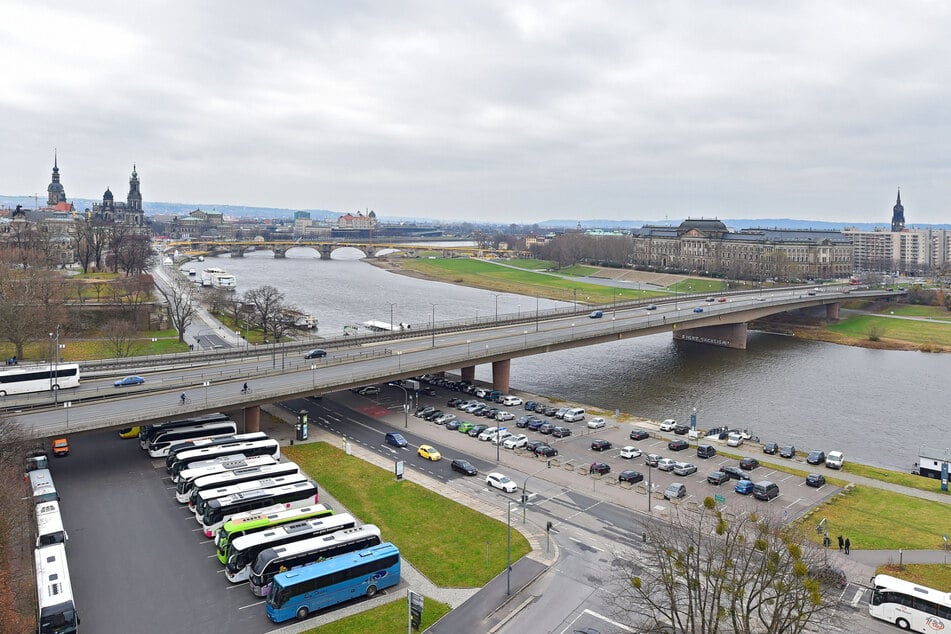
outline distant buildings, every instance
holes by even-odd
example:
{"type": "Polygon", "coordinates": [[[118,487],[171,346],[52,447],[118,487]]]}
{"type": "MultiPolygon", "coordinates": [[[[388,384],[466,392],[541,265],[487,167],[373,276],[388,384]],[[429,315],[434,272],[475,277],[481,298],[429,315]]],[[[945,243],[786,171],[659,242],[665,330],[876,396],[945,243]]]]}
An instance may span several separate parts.
{"type": "Polygon", "coordinates": [[[102,203],[93,205],[92,216],[94,220],[109,224],[122,224],[134,227],[144,227],[144,214],[142,206],[142,197],[139,186],[140,185],[136,169],[134,164],[129,183],[129,191],[126,202],[115,202],[113,194],[108,187],[104,193],[102,203]]]}

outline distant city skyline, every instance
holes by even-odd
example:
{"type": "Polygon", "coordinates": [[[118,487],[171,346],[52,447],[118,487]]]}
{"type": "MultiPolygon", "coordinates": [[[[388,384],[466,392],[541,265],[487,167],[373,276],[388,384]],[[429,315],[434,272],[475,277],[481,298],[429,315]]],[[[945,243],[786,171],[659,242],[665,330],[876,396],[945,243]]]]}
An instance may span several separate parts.
{"type": "Polygon", "coordinates": [[[654,4],[616,2],[302,3],[257,4],[240,0],[225,4],[95,2],[60,6],[14,1],[0,6],[0,47],[6,70],[0,100],[0,194],[45,197],[55,150],[67,197],[100,200],[107,187],[120,191],[133,163],[137,165],[145,208],[152,201],[349,211],[370,208],[385,217],[529,224],[554,219],[654,220],[692,217],[801,219],[847,224],[889,221],[899,186],[908,225],[949,223],[946,145],[951,84],[939,60],[951,57],[951,4],[917,2],[654,4]]]}

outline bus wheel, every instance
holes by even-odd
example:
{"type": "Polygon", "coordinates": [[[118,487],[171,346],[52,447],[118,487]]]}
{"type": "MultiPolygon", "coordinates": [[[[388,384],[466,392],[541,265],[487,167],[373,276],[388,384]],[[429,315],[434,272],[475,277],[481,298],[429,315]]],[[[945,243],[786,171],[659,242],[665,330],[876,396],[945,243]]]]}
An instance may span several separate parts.
{"type": "Polygon", "coordinates": [[[307,617],[309,613],[308,608],[303,606],[298,609],[297,614],[297,618],[299,619],[303,619],[307,617]]]}
{"type": "Polygon", "coordinates": [[[7,394],[5,390],[0,390],[0,398],[5,397],[7,394]]]}
{"type": "Polygon", "coordinates": [[[369,586],[366,593],[367,597],[373,597],[376,593],[378,588],[374,585],[370,585],[372,586],[369,586]]]}
{"type": "Polygon", "coordinates": [[[900,618],[896,620],[896,624],[900,629],[905,630],[909,630],[910,626],[909,622],[902,618],[900,618]]]}

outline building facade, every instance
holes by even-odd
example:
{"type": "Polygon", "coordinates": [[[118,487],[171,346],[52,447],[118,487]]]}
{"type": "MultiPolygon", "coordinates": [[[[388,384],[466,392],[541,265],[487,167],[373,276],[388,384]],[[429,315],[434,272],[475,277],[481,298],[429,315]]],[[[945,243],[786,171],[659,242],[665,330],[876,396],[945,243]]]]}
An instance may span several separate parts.
{"type": "Polygon", "coordinates": [[[129,183],[129,191],[126,202],[115,202],[113,194],[109,188],[104,192],[102,203],[93,204],[92,217],[100,222],[130,225],[134,227],[144,227],[144,214],[142,206],[142,197],[140,189],[140,184],[135,165],[134,164],[129,183]]]}

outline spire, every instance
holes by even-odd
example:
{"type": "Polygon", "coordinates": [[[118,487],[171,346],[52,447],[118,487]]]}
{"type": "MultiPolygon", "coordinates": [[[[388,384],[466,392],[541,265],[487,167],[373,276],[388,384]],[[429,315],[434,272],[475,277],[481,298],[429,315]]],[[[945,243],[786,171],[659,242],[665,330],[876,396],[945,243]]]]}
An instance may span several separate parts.
{"type": "Polygon", "coordinates": [[[897,205],[901,205],[900,192],[900,187],[898,188],[897,201],[897,205]]]}
{"type": "Polygon", "coordinates": [[[58,161],[57,150],[58,149],[54,148],[54,170],[58,170],[58,161]]]}

